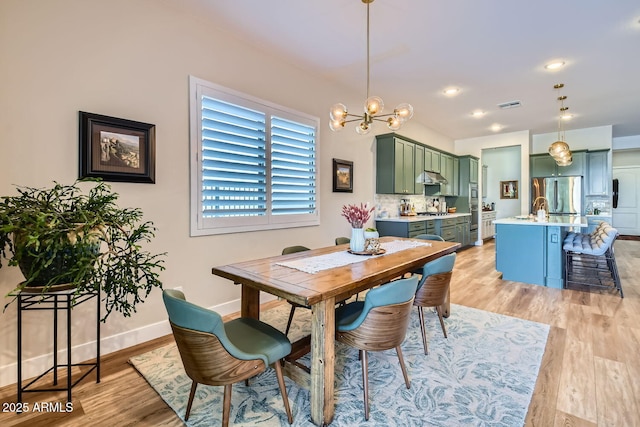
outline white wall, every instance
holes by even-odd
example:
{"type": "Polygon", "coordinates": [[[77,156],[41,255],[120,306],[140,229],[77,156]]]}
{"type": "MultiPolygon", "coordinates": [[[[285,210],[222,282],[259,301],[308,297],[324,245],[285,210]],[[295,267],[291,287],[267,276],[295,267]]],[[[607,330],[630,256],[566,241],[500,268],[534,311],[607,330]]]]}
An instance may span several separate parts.
{"type": "Polygon", "coordinates": [[[527,194],[526,204],[528,209],[528,200],[529,180],[522,180],[520,176],[521,170],[521,146],[510,146],[508,147],[489,148],[482,151],[482,164],[487,166],[487,185],[485,202],[490,203],[495,203],[496,217],[498,219],[518,215],[522,213],[522,202],[525,201],[523,193],[527,194]],[[500,181],[513,181],[518,180],[518,199],[501,199],[500,186],[500,181]]]}
{"type": "MultiPolygon", "coordinates": [[[[566,130],[564,141],[570,146],[571,150],[585,150],[612,149],[612,125],[571,130],[566,130]]],[[[552,132],[554,133],[538,134],[532,136],[531,154],[547,153],[549,145],[558,140],[558,132],[552,132]]]]}
{"type": "MultiPolygon", "coordinates": [[[[519,147],[519,155],[513,158],[519,169],[515,170],[511,170],[512,165],[496,165],[492,167],[492,171],[498,174],[490,176],[495,182],[487,181],[487,185],[497,189],[499,184],[497,176],[510,176],[510,178],[505,178],[502,180],[511,180],[518,179],[521,183],[529,181],[529,159],[530,137],[529,130],[509,133],[493,135],[489,136],[459,140],[455,140],[455,153],[458,155],[470,154],[480,158],[480,165],[486,164],[483,158],[483,153],[487,153],[486,149],[491,149],[503,147],[519,147]],[[505,170],[505,174],[496,172],[505,170]]],[[[527,185],[520,185],[518,203],[521,212],[528,212],[529,189],[527,185]]],[[[497,199],[494,201],[498,204],[499,196],[495,196],[487,189],[482,189],[482,168],[480,168],[480,173],[479,184],[481,196],[487,195],[487,199],[497,199]]],[[[514,200],[509,200],[509,208],[506,212],[517,211],[518,209],[512,207],[514,200]]],[[[502,214],[499,210],[497,214],[502,218],[502,214]]]]}
{"type": "MultiPolygon", "coordinates": [[[[0,54],[4,66],[0,67],[0,195],[15,195],[14,184],[42,187],[57,181],[70,184],[78,177],[78,110],[156,124],[156,184],[112,183],[122,206],[139,207],[158,228],[157,238],[147,247],[152,252],[168,252],[166,270],[161,277],[166,287],[182,286],[188,297],[224,313],[237,311],[240,289],[227,280],[212,276],[210,267],[279,253],[284,246],[302,244],[311,247],[331,245],[336,236],[349,234],[349,224],[339,215],[342,204],[372,201],[375,189],[373,147],[374,136],[359,137],[351,128],[335,134],[328,130],[328,107],[338,101],[351,105],[361,105],[364,94],[340,87],[287,63],[267,52],[249,47],[227,33],[220,33],[183,6],[191,0],[120,0],[98,1],[74,0],[3,0],[0,4],[0,54]],[[315,227],[190,238],[189,233],[189,174],[188,79],[190,74],[321,118],[319,153],[321,226],[315,227]],[[354,193],[332,193],[331,158],[354,160],[354,193]]],[[[132,318],[124,318],[114,313],[102,327],[104,354],[169,332],[160,292],[155,290],[132,318]]],[[[51,315],[31,312],[25,316],[25,376],[37,374],[50,363],[42,356],[51,352],[51,315]]],[[[0,317],[0,386],[16,381],[16,307],[13,303],[0,317]]],[[[93,357],[94,327],[86,327],[94,322],[93,304],[78,306],[73,312],[74,362],[93,357]]],[[[402,133],[451,152],[453,140],[411,121],[402,133]]],[[[22,278],[16,267],[3,266],[0,270],[0,293],[7,294],[22,278]]]]}

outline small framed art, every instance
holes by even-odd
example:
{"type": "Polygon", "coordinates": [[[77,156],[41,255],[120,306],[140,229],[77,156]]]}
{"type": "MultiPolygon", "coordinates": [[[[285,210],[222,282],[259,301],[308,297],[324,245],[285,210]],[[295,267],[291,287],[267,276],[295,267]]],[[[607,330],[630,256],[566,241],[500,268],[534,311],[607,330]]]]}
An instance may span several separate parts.
{"type": "Polygon", "coordinates": [[[155,183],[155,125],[80,111],[79,118],[80,169],[79,174],[80,178],[95,177],[110,181],[149,183],[155,183]]]}
{"type": "Polygon", "coordinates": [[[512,181],[501,181],[500,186],[500,199],[518,199],[518,183],[517,179],[512,181]]]}
{"type": "Polygon", "coordinates": [[[353,192],[353,162],[351,161],[337,159],[333,158],[333,192],[353,192]]]}

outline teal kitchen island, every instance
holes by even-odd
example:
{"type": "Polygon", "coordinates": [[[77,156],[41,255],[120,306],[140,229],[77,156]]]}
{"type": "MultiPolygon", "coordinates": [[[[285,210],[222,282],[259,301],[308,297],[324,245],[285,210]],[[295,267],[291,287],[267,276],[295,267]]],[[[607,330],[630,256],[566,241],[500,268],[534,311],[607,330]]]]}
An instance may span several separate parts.
{"type": "Polygon", "coordinates": [[[495,242],[496,246],[496,270],[502,273],[502,279],[540,285],[555,288],[563,288],[564,274],[563,240],[569,230],[586,232],[588,225],[587,217],[572,215],[553,215],[542,222],[532,217],[514,217],[495,220],[496,230],[495,242]]]}

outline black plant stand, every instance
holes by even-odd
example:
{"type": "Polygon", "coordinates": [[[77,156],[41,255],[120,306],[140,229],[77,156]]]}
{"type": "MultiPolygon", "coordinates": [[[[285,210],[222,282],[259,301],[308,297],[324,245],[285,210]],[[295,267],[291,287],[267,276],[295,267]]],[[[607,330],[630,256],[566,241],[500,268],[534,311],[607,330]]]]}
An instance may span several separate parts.
{"type": "Polygon", "coordinates": [[[41,292],[27,291],[23,290],[16,295],[18,302],[17,317],[17,402],[22,402],[22,394],[29,392],[38,392],[67,391],[67,403],[72,401],[71,389],[95,369],[96,373],[96,383],[100,383],[100,290],[82,293],[75,296],[75,289],[70,290],[41,292]],[[53,366],[23,387],[22,382],[22,320],[23,312],[32,310],[52,310],[54,315],[53,324],[53,366]],[[71,324],[71,316],[72,308],[94,298],[96,299],[96,358],[94,363],[72,363],[71,324]],[[66,311],[67,315],[66,333],[67,337],[67,363],[58,363],[58,347],[57,343],[58,329],[58,311],[66,311]],[[53,371],[53,385],[58,386],[58,369],[67,368],[67,375],[66,386],[45,389],[41,388],[29,389],[33,384],[49,373],[53,371]],[[72,367],[87,366],[92,367],[73,383],[72,381],[72,367]]]}

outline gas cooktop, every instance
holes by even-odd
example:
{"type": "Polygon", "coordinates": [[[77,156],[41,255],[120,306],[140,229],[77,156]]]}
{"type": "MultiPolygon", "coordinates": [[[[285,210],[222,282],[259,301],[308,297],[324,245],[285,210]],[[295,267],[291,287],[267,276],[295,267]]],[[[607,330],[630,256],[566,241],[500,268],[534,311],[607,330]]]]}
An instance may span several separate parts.
{"type": "Polygon", "coordinates": [[[448,215],[448,213],[446,212],[417,212],[417,215],[426,216],[441,216],[448,215]]]}

